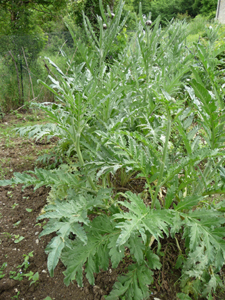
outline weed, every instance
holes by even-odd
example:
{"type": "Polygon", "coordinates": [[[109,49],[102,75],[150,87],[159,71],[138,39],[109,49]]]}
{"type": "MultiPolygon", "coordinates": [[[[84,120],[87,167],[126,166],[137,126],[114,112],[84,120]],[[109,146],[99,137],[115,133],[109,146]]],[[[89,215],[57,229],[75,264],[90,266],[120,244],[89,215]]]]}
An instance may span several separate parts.
{"type": "Polygon", "coordinates": [[[31,211],[32,213],[33,209],[26,208],[26,211],[30,213],[31,211]]]}
{"type": "Polygon", "coordinates": [[[35,226],[37,226],[41,227],[45,225],[47,223],[45,219],[42,223],[36,223],[35,226]]]}
{"type": "Polygon", "coordinates": [[[1,160],[0,158],[1,164],[9,165],[11,160],[10,158],[2,158],[1,160]]]}
{"type": "Polygon", "coordinates": [[[18,290],[17,294],[10,298],[13,299],[19,299],[20,292],[18,290]]]}
{"type": "Polygon", "coordinates": [[[28,270],[27,269],[29,266],[29,258],[32,257],[33,257],[33,251],[30,252],[30,253],[22,255],[24,256],[24,260],[22,264],[19,266],[18,265],[18,269],[20,266],[20,268],[24,268],[24,270],[28,270]]]}
{"type": "Polygon", "coordinates": [[[24,256],[24,260],[21,265],[18,265],[17,267],[19,270],[19,272],[14,271],[10,271],[9,276],[10,274],[10,278],[15,280],[22,281],[24,277],[27,277],[30,282],[31,280],[30,285],[31,285],[39,280],[39,274],[37,271],[35,274],[31,271],[27,273],[23,273],[28,269],[30,263],[29,262],[29,258],[32,257],[33,257],[33,251],[26,255],[27,254],[22,255],[24,256]]]}
{"type": "Polygon", "coordinates": [[[4,269],[7,267],[7,263],[5,261],[0,268],[0,279],[4,277],[6,275],[4,274],[3,273],[4,269]]]}
{"type": "Polygon", "coordinates": [[[17,222],[13,224],[13,228],[14,227],[20,226],[19,225],[21,222],[21,220],[17,221],[17,222]]]}
{"type": "Polygon", "coordinates": [[[11,239],[12,238],[12,234],[11,234],[7,232],[3,232],[4,235],[9,239],[11,239]]]}
{"type": "Polygon", "coordinates": [[[23,275],[26,277],[28,277],[28,280],[31,281],[30,284],[31,286],[34,282],[35,284],[39,279],[39,273],[37,272],[34,274],[31,270],[30,272],[23,275]]]}
{"type": "MultiPolygon", "coordinates": [[[[13,197],[12,191],[8,191],[7,194],[8,197],[11,198],[13,197]]],[[[16,205],[18,204],[14,203],[16,207],[16,205]]],[[[15,208],[15,207],[14,206],[14,208],[15,208]]]]}
{"type": "Polygon", "coordinates": [[[0,168],[0,180],[3,180],[7,174],[8,172],[7,168],[0,168]]]}
{"type": "Polygon", "coordinates": [[[15,244],[16,242],[16,244],[21,242],[25,237],[18,235],[14,235],[14,239],[15,237],[14,242],[15,244]]]}
{"type": "Polygon", "coordinates": [[[35,156],[32,154],[27,155],[23,156],[23,159],[26,161],[34,161],[35,160],[35,156]]]}
{"type": "Polygon", "coordinates": [[[23,280],[23,276],[22,272],[10,271],[9,274],[10,279],[19,280],[17,281],[22,281],[23,280]]]}
{"type": "Polygon", "coordinates": [[[15,203],[12,205],[12,209],[14,209],[20,204],[15,203]]]}
{"type": "Polygon", "coordinates": [[[21,115],[16,109],[15,111],[11,111],[10,113],[15,115],[17,119],[22,119],[23,117],[22,113],[21,115]]]}

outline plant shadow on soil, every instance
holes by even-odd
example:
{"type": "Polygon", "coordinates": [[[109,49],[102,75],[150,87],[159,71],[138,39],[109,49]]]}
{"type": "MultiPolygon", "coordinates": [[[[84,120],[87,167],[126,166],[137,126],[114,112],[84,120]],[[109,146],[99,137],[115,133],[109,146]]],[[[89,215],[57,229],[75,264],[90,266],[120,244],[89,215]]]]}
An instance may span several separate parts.
{"type": "MultiPolygon", "coordinates": [[[[0,187],[0,269],[3,263],[7,263],[6,267],[3,271],[4,277],[0,279],[0,300],[17,299],[30,300],[28,299],[43,300],[48,296],[56,300],[64,299],[68,300],[72,299],[81,300],[103,300],[105,295],[109,294],[116,280],[117,276],[125,272],[129,262],[129,254],[124,260],[117,269],[110,269],[106,272],[102,272],[95,275],[95,286],[91,286],[84,276],[84,288],[79,288],[75,282],[68,287],[63,284],[64,277],[63,272],[65,269],[62,263],[59,263],[55,270],[53,279],[50,277],[47,270],[47,256],[44,250],[53,236],[44,236],[39,241],[38,236],[43,227],[44,223],[37,223],[36,220],[42,209],[46,203],[46,199],[49,192],[48,188],[42,187],[35,191],[30,186],[22,191],[21,186],[10,187],[0,187]],[[21,271],[17,268],[24,260],[24,254],[29,255],[27,254],[33,251],[33,257],[29,258],[29,267],[26,272],[39,273],[39,280],[35,283],[31,285],[29,280],[25,277],[20,281],[9,278],[9,271],[21,271]],[[14,235],[25,237],[20,243],[15,243],[14,235]]],[[[2,176],[7,179],[11,177],[13,172],[21,172],[34,169],[37,156],[44,149],[51,148],[53,144],[46,145],[36,144],[26,139],[12,136],[11,141],[11,146],[6,146],[5,137],[1,135],[6,126],[10,126],[16,122],[15,117],[11,117],[7,124],[4,123],[0,124],[0,152],[2,176]],[[31,156],[33,159],[26,159],[31,156]]],[[[178,253],[175,243],[172,239],[164,240],[162,246],[161,253],[165,253],[161,256],[162,270],[155,272],[154,278],[154,282],[150,288],[151,292],[150,299],[171,300],[176,298],[176,293],[180,291],[178,281],[180,273],[174,268],[178,253]]],[[[215,299],[225,299],[223,296],[215,299]]]]}

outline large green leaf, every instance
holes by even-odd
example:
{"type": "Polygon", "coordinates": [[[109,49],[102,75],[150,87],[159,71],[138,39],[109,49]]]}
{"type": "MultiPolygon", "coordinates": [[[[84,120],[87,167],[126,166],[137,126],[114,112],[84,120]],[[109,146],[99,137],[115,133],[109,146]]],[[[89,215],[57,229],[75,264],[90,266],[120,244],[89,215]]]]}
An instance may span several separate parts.
{"type": "Polygon", "coordinates": [[[140,266],[135,264],[128,267],[129,270],[127,274],[123,276],[118,277],[118,282],[115,283],[111,292],[109,296],[106,297],[107,300],[115,300],[125,295],[126,299],[137,300],[145,299],[149,296],[149,292],[148,285],[150,285],[153,281],[153,272],[145,265],[144,264],[140,266]]]}
{"type": "Polygon", "coordinates": [[[58,263],[59,259],[61,256],[62,249],[63,249],[65,244],[64,241],[63,236],[56,236],[58,237],[54,237],[48,245],[46,249],[46,253],[48,253],[48,255],[47,266],[51,277],[53,277],[55,268],[58,263]]]}
{"type": "Polygon", "coordinates": [[[174,203],[174,209],[180,211],[184,210],[188,210],[195,206],[202,200],[203,200],[203,197],[201,196],[196,195],[192,196],[188,196],[180,201],[176,206],[174,203]]]}

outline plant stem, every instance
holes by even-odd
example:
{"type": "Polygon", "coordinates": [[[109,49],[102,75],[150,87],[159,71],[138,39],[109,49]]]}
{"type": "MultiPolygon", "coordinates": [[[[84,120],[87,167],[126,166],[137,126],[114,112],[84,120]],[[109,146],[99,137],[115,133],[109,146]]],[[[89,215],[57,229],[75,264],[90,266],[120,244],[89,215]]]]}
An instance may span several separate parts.
{"type": "Polygon", "coordinates": [[[175,239],[178,250],[179,248],[179,253],[182,254],[182,250],[181,249],[177,238],[176,237],[175,235],[175,239]]]}
{"type": "Polygon", "coordinates": [[[156,200],[157,198],[158,193],[160,189],[163,176],[163,175],[165,164],[167,154],[168,144],[170,136],[171,130],[171,118],[169,109],[168,107],[168,111],[167,115],[168,119],[167,126],[166,139],[164,144],[163,153],[162,162],[160,166],[160,168],[158,180],[156,188],[153,199],[152,198],[151,209],[154,209],[156,200]]]}
{"type": "MultiPolygon", "coordinates": [[[[82,167],[84,166],[84,162],[82,154],[80,148],[80,139],[81,133],[84,127],[80,126],[80,119],[78,115],[77,122],[77,130],[75,130],[74,118],[72,118],[73,132],[73,139],[74,143],[78,158],[79,162],[82,167]]],[[[87,179],[90,185],[95,192],[97,189],[90,176],[87,176],[87,179]]]]}
{"type": "MultiPolygon", "coordinates": [[[[76,136],[76,140],[75,145],[78,157],[79,162],[81,166],[84,166],[84,162],[82,154],[80,148],[80,133],[77,133],[76,136]]],[[[93,189],[95,192],[96,188],[96,187],[92,180],[90,176],[87,176],[88,181],[90,185],[93,189]]]]}

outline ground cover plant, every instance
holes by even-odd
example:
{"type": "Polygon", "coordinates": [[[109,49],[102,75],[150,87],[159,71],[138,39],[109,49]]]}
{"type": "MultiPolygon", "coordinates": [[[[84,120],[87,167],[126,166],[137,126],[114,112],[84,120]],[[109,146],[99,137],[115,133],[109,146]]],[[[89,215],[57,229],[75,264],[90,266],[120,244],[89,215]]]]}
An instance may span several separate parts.
{"type": "Polygon", "coordinates": [[[225,205],[223,198],[225,181],[224,156],[224,84],[224,62],[221,56],[225,49],[217,45],[219,26],[207,28],[204,40],[187,47],[188,26],[185,22],[171,21],[166,28],[161,29],[159,17],[152,25],[149,16],[144,18],[140,9],[140,21],[132,38],[112,65],[106,63],[107,54],[118,33],[123,29],[126,19],[121,20],[123,5],[121,0],[114,15],[109,8],[106,15],[100,1],[101,17],[97,18],[100,32],[95,32],[87,17],[83,14],[84,26],[89,42],[88,48],[78,40],[70,27],[71,34],[83,60],[81,65],[72,64],[67,75],[50,60],[55,75],[49,77],[53,83],[49,86],[42,82],[57,98],[57,103],[35,104],[49,115],[51,123],[17,129],[18,133],[39,140],[45,136],[59,138],[57,152],[66,157],[66,162],[53,169],[37,169],[24,173],[14,173],[13,179],[0,181],[0,185],[21,184],[25,186],[34,185],[36,189],[42,186],[51,187],[48,203],[37,220],[50,219],[39,237],[56,233],[47,247],[49,274],[54,277],[54,270],[60,260],[66,266],[64,283],[68,286],[74,279],[81,287],[85,276],[91,285],[95,284],[94,274],[116,267],[129,258],[129,267],[117,280],[106,299],[147,299],[150,294],[155,272],[163,267],[160,260],[162,244],[170,238],[176,241],[178,253],[176,267],[182,272],[179,282],[182,292],[176,295],[178,299],[213,299],[216,289],[224,284],[218,273],[224,265],[225,245],[224,213],[225,205]],[[135,180],[141,185],[141,189],[129,189],[135,180]],[[119,184],[121,192],[115,193],[119,184]]]}

